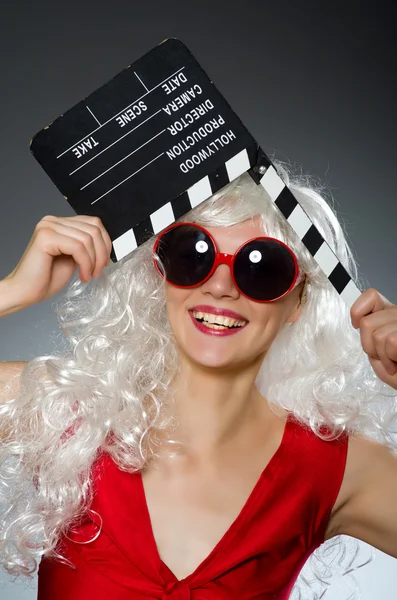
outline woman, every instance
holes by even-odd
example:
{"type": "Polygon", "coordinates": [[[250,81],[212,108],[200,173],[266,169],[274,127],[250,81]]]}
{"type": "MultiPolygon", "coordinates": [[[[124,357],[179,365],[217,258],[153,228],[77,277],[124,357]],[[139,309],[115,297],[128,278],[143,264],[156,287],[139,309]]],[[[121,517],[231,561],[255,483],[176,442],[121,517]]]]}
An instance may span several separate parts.
{"type": "MultiPolygon", "coordinates": [[[[1,314],[5,315],[59,292],[79,265],[81,282],[73,281],[58,312],[61,326],[71,345],[62,356],[39,357],[25,364],[6,363],[2,371],[5,384],[0,409],[3,438],[0,452],[1,500],[6,509],[0,530],[3,565],[11,574],[34,573],[39,558],[39,600],[165,598],[202,600],[216,598],[287,598],[305,561],[324,541],[344,533],[363,540],[397,558],[397,465],[390,449],[395,443],[389,430],[396,414],[397,364],[397,309],[374,289],[366,290],[349,311],[295,234],[260,187],[246,173],[181,219],[187,225],[170,228],[173,237],[148,242],[117,264],[106,270],[111,242],[101,222],[90,217],[60,218],[49,216],[41,220],[20,263],[2,283],[1,314]],[[231,268],[230,257],[253,238],[273,237],[272,277],[255,277],[255,264],[262,258],[256,247],[249,254],[251,279],[231,268]],[[204,257],[218,249],[220,262],[209,272],[204,257]],[[186,255],[186,240],[195,239],[193,263],[186,255]],[[11,380],[13,367],[19,374],[11,380]]],[[[333,211],[307,179],[290,179],[285,166],[275,161],[276,168],[356,281],[356,264],[333,211]]]]}

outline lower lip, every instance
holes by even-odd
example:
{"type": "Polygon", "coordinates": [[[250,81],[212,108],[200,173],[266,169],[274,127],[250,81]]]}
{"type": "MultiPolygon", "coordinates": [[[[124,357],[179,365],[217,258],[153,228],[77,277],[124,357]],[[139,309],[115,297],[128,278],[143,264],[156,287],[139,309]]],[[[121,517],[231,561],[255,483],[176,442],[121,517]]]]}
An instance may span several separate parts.
{"type": "Polygon", "coordinates": [[[193,315],[189,312],[190,317],[195,327],[200,331],[205,334],[219,337],[233,335],[239,332],[247,326],[245,325],[238,328],[221,330],[209,328],[202,323],[196,320],[193,315]]]}

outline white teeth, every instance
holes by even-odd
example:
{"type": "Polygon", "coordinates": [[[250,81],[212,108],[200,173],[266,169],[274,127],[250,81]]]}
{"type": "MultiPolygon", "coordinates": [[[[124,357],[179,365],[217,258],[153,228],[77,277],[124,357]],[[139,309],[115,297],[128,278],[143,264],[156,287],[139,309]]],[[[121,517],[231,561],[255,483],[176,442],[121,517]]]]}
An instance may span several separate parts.
{"type": "Polygon", "coordinates": [[[206,323],[205,326],[209,328],[218,330],[225,329],[225,326],[220,325],[211,323],[206,323]]]}
{"type": "MultiPolygon", "coordinates": [[[[239,326],[240,327],[245,325],[248,322],[244,320],[239,320],[227,317],[221,315],[217,315],[209,313],[205,313],[197,311],[192,311],[194,318],[202,320],[209,324],[227,327],[239,326]]],[[[211,327],[214,328],[222,328],[220,327],[211,327]]]]}

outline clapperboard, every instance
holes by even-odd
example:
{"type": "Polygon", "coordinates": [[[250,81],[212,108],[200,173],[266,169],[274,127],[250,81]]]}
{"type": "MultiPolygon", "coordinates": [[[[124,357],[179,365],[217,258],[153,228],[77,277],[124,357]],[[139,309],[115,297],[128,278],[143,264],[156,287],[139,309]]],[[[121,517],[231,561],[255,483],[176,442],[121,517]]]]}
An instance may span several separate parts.
{"type": "Polygon", "coordinates": [[[100,217],[112,240],[112,259],[115,263],[243,173],[248,171],[257,184],[262,186],[293,228],[343,299],[350,307],[361,292],[293,195],[283,182],[269,159],[184,44],[173,38],[164,41],[42,130],[32,138],[31,152],[61,192],[77,214],[94,215],[100,217]]]}

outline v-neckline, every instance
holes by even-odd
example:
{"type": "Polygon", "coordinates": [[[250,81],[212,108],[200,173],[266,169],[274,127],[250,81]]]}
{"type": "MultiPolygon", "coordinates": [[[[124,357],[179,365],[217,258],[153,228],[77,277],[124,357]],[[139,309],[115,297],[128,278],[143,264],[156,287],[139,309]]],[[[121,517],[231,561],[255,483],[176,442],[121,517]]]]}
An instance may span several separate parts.
{"type": "Polygon", "coordinates": [[[278,447],[261,473],[257,481],[242,508],[232,523],[211,551],[195,569],[192,573],[180,580],[178,578],[162,559],[159,553],[154,535],[141,471],[137,472],[142,506],[144,512],[145,524],[148,534],[148,541],[152,547],[157,560],[170,575],[174,581],[187,583],[193,579],[199,571],[203,569],[228,542],[232,539],[239,529],[241,523],[253,504],[259,490],[262,486],[263,482],[271,476],[279,462],[284,451],[288,447],[292,429],[293,422],[293,413],[288,413],[284,427],[282,438],[278,447]]]}

